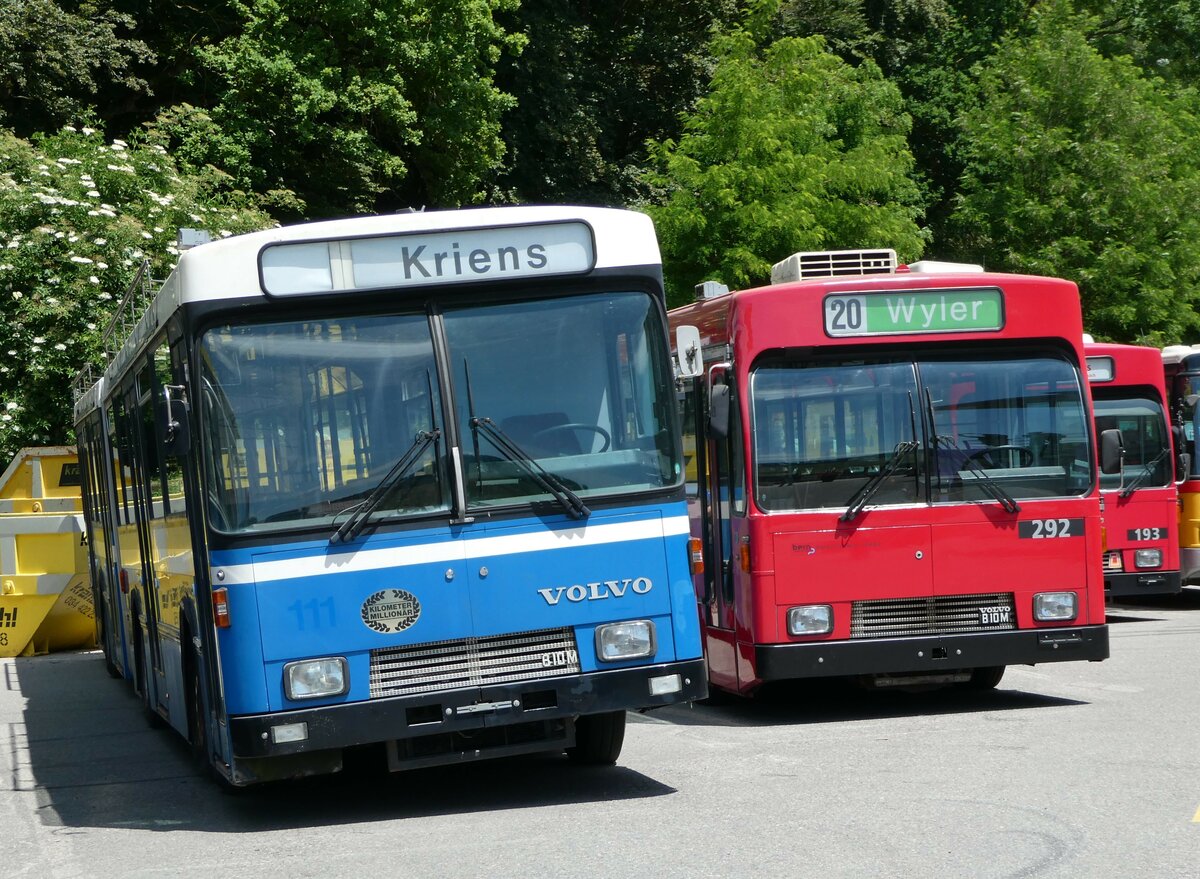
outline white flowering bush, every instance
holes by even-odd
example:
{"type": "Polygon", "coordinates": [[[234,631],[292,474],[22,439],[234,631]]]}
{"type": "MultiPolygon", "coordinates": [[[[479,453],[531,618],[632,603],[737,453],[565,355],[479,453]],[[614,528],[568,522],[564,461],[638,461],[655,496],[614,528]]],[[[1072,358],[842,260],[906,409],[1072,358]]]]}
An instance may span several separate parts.
{"type": "Polygon", "coordinates": [[[0,128],[0,470],[23,445],[73,444],[71,382],[76,373],[88,363],[100,365],[100,337],[143,260],[149,260],[153,278],[166,278],[177,259],[176,234],[180,226],[207,229],[215,236],[268,228],[274,221],[251,206],[250,196],[216,188],[212,179],[182,174],[162,146],[106,140],[100,131],[90,127],[68,127],[55,134],[27,142],[0,128]]]}

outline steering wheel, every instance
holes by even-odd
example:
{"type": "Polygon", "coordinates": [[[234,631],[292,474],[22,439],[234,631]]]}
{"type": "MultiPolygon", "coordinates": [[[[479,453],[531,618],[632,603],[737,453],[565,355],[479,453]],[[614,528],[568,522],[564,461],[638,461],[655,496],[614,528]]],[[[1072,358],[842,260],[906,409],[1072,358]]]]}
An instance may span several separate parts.
{"type": "Polygon", "coordinates": [[[600,452],[608,451],[611,443],[611,435],[604,429],[597,425],[582,423],[562,423],[545,428],[534,433],[531,438],[537,440],[560,433],[589,432],[600,436],[603,442],[600,452]]]}
{"type": "Polygon", "coordinates": [[[1006,444],[979,449],[967,455],[965,460],[969,462],[979,460],[984,463],[985,469],[998,469],[998,458],[992,453],[1017,452],[1018,466],[1022,467],[1031,466],[1034,461],[1033,452],[1027,447],[1016,445],[1006,444]]]}

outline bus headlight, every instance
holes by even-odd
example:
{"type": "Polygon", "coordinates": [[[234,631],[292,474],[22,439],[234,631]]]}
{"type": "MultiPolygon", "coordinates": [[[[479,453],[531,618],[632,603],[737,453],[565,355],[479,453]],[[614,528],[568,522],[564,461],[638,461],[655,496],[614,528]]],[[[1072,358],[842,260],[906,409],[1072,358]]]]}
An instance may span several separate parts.
{"type": "Polygon", "coordinates": [[[317,659],[305,660],[287,663],[283,671],[285,695],[291,700],[302,700],[340,695],[348,691],[348,672],[346,660],[341,657],[328,657],[317,659]]]}
{"type": "Polygon", "coordinates": [[[833,626],[833,616],[832,605],[811,605],[788,608],[787,617],[787,627],[789,635],[798,636],[824,634],[831,633],[833,626]]]}
{"type": "Polygon", "coordinates": [[[1034,618],[1039,621],[1068,621],[1074,619],[1077,614],[1078,601],[1076,592],[1047,592],[1034,595],[1034,618]]]}
{"type": "Polygon", "coordinates": [[[598,625],[595,631],[595,647],[598,660],[604,662],[616,662],[653,656],[656,651],[656,639],[654,623],[648,619],[598,625]]]}
{"type": "Polygon", "coordinates": [[[1135,551],[1135,566],[1138,568],[1151,568],[1160,567],[1162,563],[1162,549],[1139,549],[1135,551]]]}

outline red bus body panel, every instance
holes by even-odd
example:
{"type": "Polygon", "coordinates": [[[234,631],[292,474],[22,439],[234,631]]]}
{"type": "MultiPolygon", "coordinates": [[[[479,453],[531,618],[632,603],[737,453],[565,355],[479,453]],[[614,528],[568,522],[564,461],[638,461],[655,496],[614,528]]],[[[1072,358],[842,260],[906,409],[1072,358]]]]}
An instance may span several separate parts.
{"type": "MultiPolygon", "coordinates": [[[[729,516],[729,535],[735,547],[749,547],[749,570],[732,560],[733,600],[715,601],[701,574],[695,580],[711,682],[720,688],[749,694],[768,680],[835,675],[906,675],[1071,659],[1101,660],[1107,657],[1099,493],[1094,484],[1083,496],[1021,499],[1019,514],[1006,513],[997,502],[932,503],[871,507],[848,523],[840,521],[841,509],[764,512],[748,488],[745,514],[729,516]],[[1012,592],[1017,626],[1010,632],[977,635],[851,638],[851,612],[855,602],[942,598],[1012,592]],[[833,607],[833,631],[826,635],[797,637],[787,633],[788,607],[826,603],[833,607]],[[1033,595],[1049,591],[1075,591],[1079,597],[1077,618],[1062,624],[1033,620],[1033,595]],[[1058,540],[1020,539],[1017,522],[1028,519],[1082,520],[1082,533],[1058,540]]],[[[722,350],[731,361],[735,393],[745,401],[756,358],[771,351],[827,352],[842,348],[868,349],[883,344],[932,351],[942,342],[978,341],[981,348],[998,341],[1052,342],[1078,366],[1085,405],[1091,406],[1083,374],[1083,332],[1077,288],[1067,280],[995,273],[910,273],[902,269],[894,274],[801,281],[730,293],[671,310],[671,326],[692,325],[699,329],[709,370],[722,350]],[[999,288],[1004,296],[1004,322],[1001,330],[899,334],[873,338],[828,336],[825,331],[823,303],[828,294],[999,288]]],[[[745,485],[754,485],[752,420],[748,404],[738,410],[746,462],[745,485]]],[[[704,536],[699,503],[692,503],[694,536],[704,536]]]]}
{"type": "MultiPolygon", "coordinates": [[[[1142,486],[1125,498],[1119,489],[1102,489],[1105,555],[1118,554],[1121,566],[1119,571],[1105,568],[1105,591],[1110,599],[1133,596],[1168,595],[1180,592],[1179,492],[1173,481],[1166,486],[1142,486]],[[1160,550],[1162,565],[1138,569],[1135,560],[1136,551],[1145,549],[1160,550]]],[[[1154,348],[1118,344],[1089,342],[1085,344],[1086,356],[1111,358],[1113,373],[1111,381],[1092,380],[1093,396],[1126,392],[1130,397],[1145,396],[1156,400],[1164,410],[1163,433],[1167,444],[1172,443],[1161,352],[1154,348]]],[[[1173,448],[1169,460],[1176,460],[1173,448]]]]}

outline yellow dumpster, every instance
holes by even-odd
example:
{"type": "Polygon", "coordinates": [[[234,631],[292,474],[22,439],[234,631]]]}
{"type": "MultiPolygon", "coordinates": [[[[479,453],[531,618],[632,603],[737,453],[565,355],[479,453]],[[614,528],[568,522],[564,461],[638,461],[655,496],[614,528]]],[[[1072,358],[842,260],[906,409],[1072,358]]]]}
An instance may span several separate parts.
{"type": "Polygon", "coordinates": [[[21,449],[0,478],[0,658],[95,646],[95,627],[82,508],[80,470],[74,448],[58,446],[21,449]]]}

